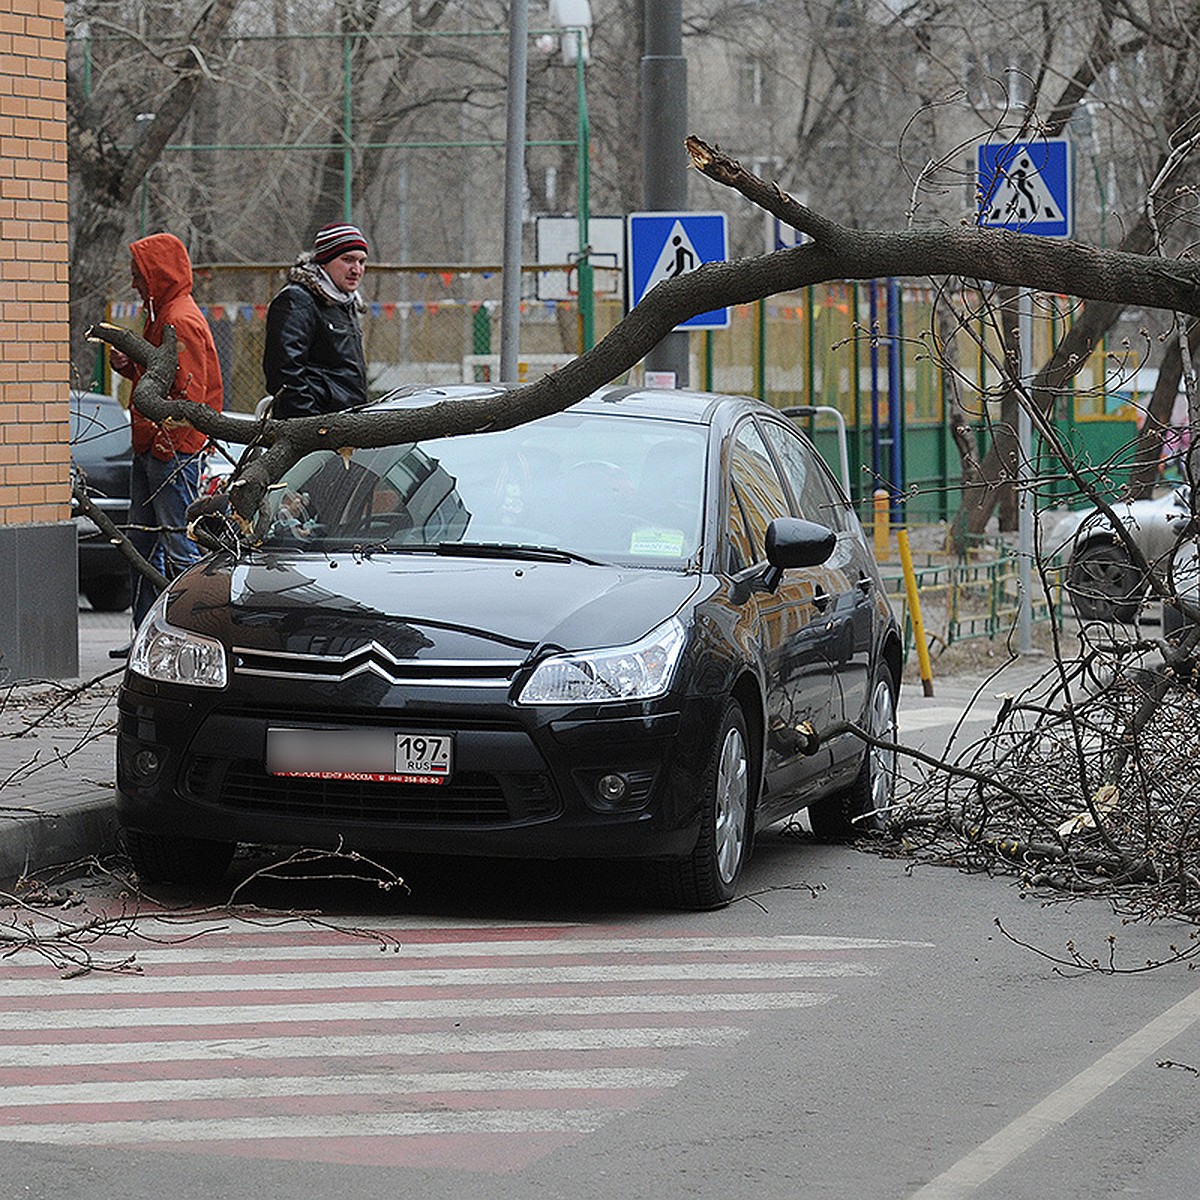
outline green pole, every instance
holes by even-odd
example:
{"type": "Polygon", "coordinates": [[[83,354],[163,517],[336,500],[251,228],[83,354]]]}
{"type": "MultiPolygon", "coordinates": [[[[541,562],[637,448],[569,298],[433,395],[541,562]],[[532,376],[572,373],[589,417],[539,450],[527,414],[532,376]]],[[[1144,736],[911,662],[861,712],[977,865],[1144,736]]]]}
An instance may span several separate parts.
{"type": "Polygon", "coordinates": [[[582,351],[586,352],[593,347],[595,339],[595,297],[592,265],[590,259],[590,137],[586,96],[584,60],[584,29],[576,29],[577,150],[579,260],[578,272],[582,351]]]}
{"type": "Polygon", "coordinates": [[[352,155],[351,146],[352,124],[352,39],[347,35],[343,40],[344,88],[343,109],[343,217],[346,222],[352,221],[352,155]]]}
{"type": "Polygon", "coordinates": [[[806,403],[811,406],[817,402],[814,395],[815,389],[815,364],[814,359],[815,321],[813,308],[814,300],[814,289],[810,284],[806,289],[806,329],[805,333],[806,343],[806,403]]]}
{"type": "Polygon", "coordinates": [[[756,302],[756,327],[757,339],[755,365],[755,390],[757,398],[766,403],[767,392],[766,363],[766,331],[765,300],[761,299],[756,302]]]}

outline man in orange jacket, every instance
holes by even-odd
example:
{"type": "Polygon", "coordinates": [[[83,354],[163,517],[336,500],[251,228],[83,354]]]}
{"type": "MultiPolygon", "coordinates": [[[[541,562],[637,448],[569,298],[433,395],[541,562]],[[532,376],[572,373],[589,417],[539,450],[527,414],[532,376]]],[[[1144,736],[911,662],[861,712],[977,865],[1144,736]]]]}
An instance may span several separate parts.
{"type": "MultiPolygon", "coordinates": [[[[186,421],[152,422],[135,408],[131,409],[133,455],[130,492],[129,538],[140,553],[170,579],[202,556],[201,548],[186,535],[186,509],[197,498],[201,453],[208,439],[186,421]]],[[[158,233],[130,243],[132,285],[142,298],[145,316],[143,335],[152,345],[161,345],[165,325],[175,327],[178,367],[169,398],[198,401],[220,411],[223,405],[223,387],[219,360],[209,325],[192,296],[192,266],[185,246],[174,234],[158,233]]],[[[157,590],[139,572],[131,572],[134,628],[139,625],[157,597],[157,590]]],[[[113,368],[136,383],[144,369],[116,350],[109,352],[113,368]]],[[[128,647],[111,653],[120,658],[128,647]]]]}

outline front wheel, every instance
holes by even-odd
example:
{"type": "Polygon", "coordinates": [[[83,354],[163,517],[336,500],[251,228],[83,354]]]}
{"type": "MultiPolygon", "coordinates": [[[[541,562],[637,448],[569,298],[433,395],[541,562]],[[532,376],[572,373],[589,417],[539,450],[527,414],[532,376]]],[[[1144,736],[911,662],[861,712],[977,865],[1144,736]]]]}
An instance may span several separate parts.
{"type": "Polygon", "coordinates": [[[733,899],[749,849],[752,824],[752,811],[756,790],[744,716],[737,701],[728,700],[717,737],[703,777],[701,789],[701,828],[695,849],[689,857],[659,865],[659,884],[665,901],[681,908],[708,909],[722,907],[733,899]]]}
{"type": "MultiPolygon", "coordinates": [[[[894,799],[896,768],[896,752],[888,747],[868,744],[858,774],[849,787],[811,806],[809,816],[814,833],[821,837],[840,840],[863,834],[877,834],[884,831],[894,799]]],[[[896,685],[888,668],[880,667],[875,674],[865,721],[866,731],[874,740],[894,744],[897,738],[896,685]]]]}
{"type": "Polygon", "coordinates": [[[201,885],[218,883],[226,873],[236,848],[234,843],[213,841],[189,837],[151,834],[132,829],[124,829],[125,847],[140,880],[146,882],[201,885]]]}
{"type": "Polygon", "coordinates": [[[1123,623],[1133,622],[1147,590],[1145,582],[1122,546],[1109,542],[1093,542],[1079,548],[1072,554],[1067,571],[1067,588],[1078,616],[1085,620],[1111,620],[1123,623]]]}
{"type": "Polygon", "coordinates": [[[131,602],[131,586],[128,574],[117,576],[106,576],[92,579],[82,585],[82,591],[94,611],[99,612],[120,612],[128,608],[131,602]]]}

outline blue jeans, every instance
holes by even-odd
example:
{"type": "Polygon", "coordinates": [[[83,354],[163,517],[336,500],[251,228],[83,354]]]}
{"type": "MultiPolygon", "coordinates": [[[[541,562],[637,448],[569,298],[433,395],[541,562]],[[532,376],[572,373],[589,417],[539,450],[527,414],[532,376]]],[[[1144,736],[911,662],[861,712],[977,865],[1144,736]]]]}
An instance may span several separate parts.
{"type": "MultiPolygon", "coordinates": [[[[200,455],[177,455],[164,462],[149,452],[134,455],[132,462],[128,537],[138,552],[170,580],[202,557],[202,549],[186,535],[186,509],[198,496],[200,455]]],[[[131,569],[134,627],[138,627],[160,592],[145,576],[131,569]]]]}

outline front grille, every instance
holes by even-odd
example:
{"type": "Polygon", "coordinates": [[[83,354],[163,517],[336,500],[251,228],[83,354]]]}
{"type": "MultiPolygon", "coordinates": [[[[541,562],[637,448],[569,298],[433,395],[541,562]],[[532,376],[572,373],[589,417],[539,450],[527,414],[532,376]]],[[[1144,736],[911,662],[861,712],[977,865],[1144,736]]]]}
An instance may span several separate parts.
{"type": "Polygon", "coordinates": [[[267,774],[259,764],[245,761],[230,763],[211,757],[195,757],[187,764],[182,781],[183,791],[193,799],[249,814],[290,816],[308,819],[394,825],[504,825],[553,816],[561,806],[550,779],[541,773],[523,773],[499,776],[484,772],[459,772],[445,785],[431,786],[283,777],[267,774]]]}
{"type": "Polygon", "coordinates": [[[265,725],[280,725],[294,727],[308,724],[315,728],[327,728],[331,725],[344,725],[357,728],[370,727],[384,727],[394,729],[401,725],[407,731],[444,731],[450,724],[456,731],[515,731],[521,728],[515,721],[480,718],[456,711],[451,719],[409,714],[393,708],[356,708],[347,706],[323,707],[318,714],[298,713],[296,709],[267,704],[225,703],[213,710],[210,719],[223,718],[252,721],[265,725]]]}
{"type": "Polygon", "coordinates": [[[344,654],[309,654],[239,647],[233,648],[234,672],[239,675],[265,678],[325,682],[343,682],[365,673],[375,675],[396,686],[465,687],[507,690],[522,660],[434,660],[397,656],[374,640],[344,654]]]}

